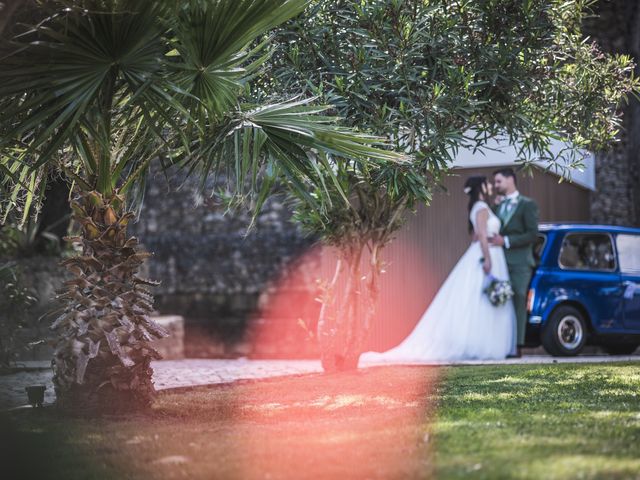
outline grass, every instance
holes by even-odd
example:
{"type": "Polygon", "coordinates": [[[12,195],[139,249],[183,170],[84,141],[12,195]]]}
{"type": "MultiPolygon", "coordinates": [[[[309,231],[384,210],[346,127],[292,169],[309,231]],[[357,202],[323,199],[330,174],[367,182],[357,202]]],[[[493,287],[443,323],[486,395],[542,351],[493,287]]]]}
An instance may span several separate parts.
{"type": "Polygon", "coordinates": [[[513,366],[489,366],[477,368],[455,368],[449,370],[446,381],[441,387],[438,413],[432,427],[437,443],[435,459],[439,478],[518,479],[640,479],[640,366],[636,364],[620,364],[513,366]]]}
{"type": "Polygon", "coordinates": [[[329,376],[311,375],[160,394],[150,415],[93,419],[61,418],[53,410],[13,412],[0,427],[2,464],[15,471],[7,478],[66,479],[174,479],[185,478],[218,479],[401,479],[450,478],[592,479],[640,478],[640,367],[630,364],[454,367],[441,370],[424,367],[387,367],[329,376]]]}
{"type": "MultiPolygon", "coordinates": [[[[159,395],[151,416],[89,420],[74,418],[60,419],[54,412],[25,410],[12,415],[10,429],[14,433],[14,452],[9,454],[15,472],[31,469],[25,478],[50,479],[193,479],[354,479],[421,478],[431,472],[429,445],[423,441],[425,416],[429,409],[431,385],[437,374],[437,369],[390,367],[329,376],[315,375],[269,380],[159,395]]],[[[0,425],[0,432],[10,430],[0,425]]]]}

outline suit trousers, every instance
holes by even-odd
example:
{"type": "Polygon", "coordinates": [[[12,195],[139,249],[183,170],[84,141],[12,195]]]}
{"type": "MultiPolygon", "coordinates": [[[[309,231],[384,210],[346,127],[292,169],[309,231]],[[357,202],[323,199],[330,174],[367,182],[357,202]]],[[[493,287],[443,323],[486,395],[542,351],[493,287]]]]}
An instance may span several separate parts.
{"type": "Polygon", "coordinates": [[[513,301],[516,314],[517,330],[517,345],[520,346],[524,345],[527,320],[527,297],[529,284],[534,270],[530,266],[521,265],[508,265],[509,271],[510,279],[514,293],[513,301]]]}

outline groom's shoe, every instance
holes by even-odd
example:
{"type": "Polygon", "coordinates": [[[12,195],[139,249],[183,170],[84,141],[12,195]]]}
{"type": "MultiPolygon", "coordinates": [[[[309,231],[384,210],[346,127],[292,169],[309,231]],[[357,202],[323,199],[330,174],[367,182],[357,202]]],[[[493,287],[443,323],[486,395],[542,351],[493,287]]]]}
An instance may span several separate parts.
{"type": "Polygon", "coordinates": [[[522,356],[522,354],[521,347],[517,347],[516,352],[507,356],[506,358],[521,358],[522,356]]]}

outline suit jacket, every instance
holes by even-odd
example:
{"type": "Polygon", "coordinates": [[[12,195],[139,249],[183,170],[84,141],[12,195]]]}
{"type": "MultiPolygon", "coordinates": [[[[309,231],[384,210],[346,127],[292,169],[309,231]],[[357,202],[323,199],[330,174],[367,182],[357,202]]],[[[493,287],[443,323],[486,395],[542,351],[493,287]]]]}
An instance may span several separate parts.
{"type": "MultiPolygon", "coordinates": [[[[538,233],[538,228],[539,210],[535,201],[530,198],[519,194],[517,206],[505,223],[501,225],[500,235],[508,237],[510,248],[505,248],[505,252],[506,260],[510,270],[525,269],[529,269],[535,267],[535,260],[533,254],[533,247],[536,241],[538,233]]],[[[494,210],[497,214],[499,207],[495,205],[494,210]]]]}

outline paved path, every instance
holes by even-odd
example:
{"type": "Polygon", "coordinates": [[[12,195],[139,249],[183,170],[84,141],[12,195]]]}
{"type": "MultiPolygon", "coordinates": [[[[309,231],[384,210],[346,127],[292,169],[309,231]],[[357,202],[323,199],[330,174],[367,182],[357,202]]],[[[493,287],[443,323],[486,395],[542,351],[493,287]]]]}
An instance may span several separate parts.
{"type": "MultiPolygon", "coordinates": [[[[319,361],[311,360],[247,360],[243,359],[231,360],[188,359],[151,362],[154,370],[154,383],[157,390],[202,385],[228,383],[245,379],[257,379],[282,376],[315,373],[320,373],[322,369],[319,361]]],[[[25,387],[31,385],[46,385],[45,403],[53,403],[55,396],[52,381],[52,373],[48,366],[49,362],[24,362],[23,364],[28,370],[0,376],[0,410],[24,405],[26,401],[25,387]]]]}
{"type": "MultiPolygon", "coordinates": [[[[245,379],[257,379],[291,375],[318,373],[322,371],[320,362],[316,360],[245,360],[188,359],[180,360],[153,362],[154,382],[158,390],[201,385],[228,383],[245,379]]],[[[47,362],[24,362],[28,370],[0,376],[0,410],[24,405],[26,401],[25,387],[29,385],[44,385],[48,388],[45,393],[45,403],[52,403],[55,399],[52,382],[52,372],[47,367],[47,362]]],[[[583,356],[567,358],[558,358],[532,355],[521,358],[490,362],[474,361],[454,363],[458,365],[514,364],[588,363],[603,363],[625,361],[632,361],[640,363],[640,355],[628,356],[583,356]]],[[[375,366],[375,364],[369,364],[365,366],[375,366]]]]}
{"type": "Polygon", "coordinates": [[[318,373],[322,372],[321,363],[315,360],[249,360],[243,359],[233,360],[191,359],[189,360],[178,360],[153,362],[154,376],[154,384],[158,390],[181,387],[212,384],[229,383],[237,380],[250,379],[257,379],[300,374],[318,373]]]}

